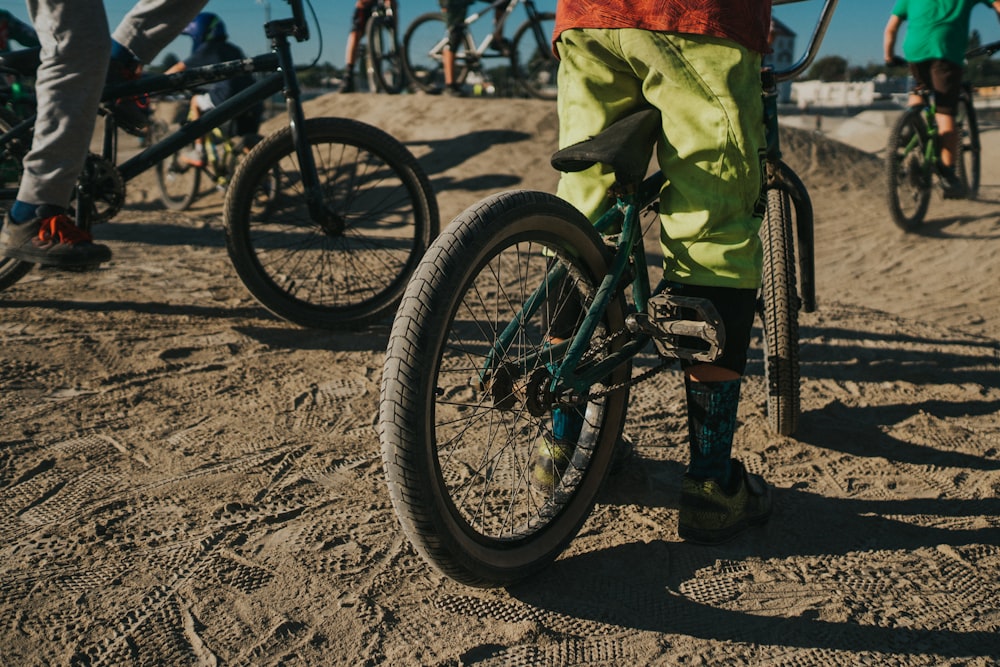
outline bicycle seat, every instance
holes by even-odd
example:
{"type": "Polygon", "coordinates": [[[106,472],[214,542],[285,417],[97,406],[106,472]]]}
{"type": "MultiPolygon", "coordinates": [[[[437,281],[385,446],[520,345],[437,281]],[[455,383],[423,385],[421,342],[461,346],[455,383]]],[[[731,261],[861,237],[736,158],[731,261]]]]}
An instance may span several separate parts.
{"type": "Polygon", "coordinates": [[[594,137],[562,149],[552,155],[551,164],[557,171],[570,172],[581,171],[595,164],[607,164],[613,169],[619,182],[629,184],[638,182],[646,175],[655,142],[654,137],[660,125],[660,114],[657,109],[648,108],[633,113],[616,121],[594,137]],[[636,150],[635,146],[644,146],[645,150],[636,150]]]}
{"type": "Polygon", "coordinates": [[[0,71],[6,71],[26,76],[33,76],[40,65],[40,47],[32,47],[34,48],[23,49],[0,54],[0,71]]]}

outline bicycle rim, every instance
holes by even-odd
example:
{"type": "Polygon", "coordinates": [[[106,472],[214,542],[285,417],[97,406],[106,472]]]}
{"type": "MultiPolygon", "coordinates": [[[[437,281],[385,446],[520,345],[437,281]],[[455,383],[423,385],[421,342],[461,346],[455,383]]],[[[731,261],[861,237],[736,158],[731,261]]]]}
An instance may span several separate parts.
{"type": "MultiPolygon", "coordinates": [[[[180,153],[193,150],[194,143],[187,145],[183,151],[174,154],[158,163],[155,168],[156,179],[161,196],[161,201],[167,209],[180,211],[188,209],[198,193],[200,182],[200,169],[185,162],[180,153]]],[[[167,128],[158,125],[153,128],[151,140],[154,144],[168,134],[167,128]]]]}
{"type": "Polygon", "coordinates": [[[395,25],[388,19],[376,15],[369,21],[367,31],[369,66],[379,90],[391,94],[396,94],[401,92],[403,88],[404,76],[401,48],[398,43],[395,25]]]}
{"type": "Polygon", "coordinates": [[[761,239],[763,247],[763,275],[761,292],[761,310],[764,334],[764,373],[767,392],[767,416],[770,429],[780,435],[791,435],[796,430],[800,407],[800,386],[798,319],[799,299],[797,291],[793,241],[792,207],[788,193],[778,187],[767,190],[767,212],[761,228],[761,239]]]}
{"type": "MultiPolygon", "coordinates": [[[[531,484],[532,458],[542,436],[551,439],[552,408],[540,407],[554,367],[548,348],[550,315],[562,312],[567,303],[587,303],[608,266],[608,254],[587,220],[565,203],[541,192],[507,192],[484,200],[455,220],[428,251],[407,291],[394,323],[384,369],[380,409],[380,434],[390,493],[406,535],[429,563],[459,582],[480,586],[503,586],[530,575],[554,560],[579,529],[592,507],[626,415],[628,388],[583,402],[584,424],[570,463],[553,487],[540,490],[531,484]],[[526,307],[555,266],[568,270],[559,290],[551,287],[537,312],[526,307]]],[[[605,332],[622,327],[624,315],[618,301],[613,302],[603,323],[605,332]]],[[[631,371],[626,363],[606,381],[622,382],[631,371]]],[[[596,345],[598,357],[609,347],[596,345]]]]}
{"type": "Polygon", "coordinates": [[[927,140],[925,123],[918,108],[905,111],[897,122],[889,138],[886,161],[887,200],[892,221],[904,231],[911,231],[919,227],[925,216],[930,200],[932,181],[931,166],[926,159],[927,140]]]}
{"type": "Polygon", "coordinates": [[[556,100],[558,85],[557,86],[558,61],[552,51],[548,38],[553,32],[555,17],[553,13],[540,13],[534,21],[530,20],[519,27],[513,41],[513,52],[515,76],[520,84],[530,96],[540,99],[556,100]],[[543,37],[541,43],[536,37],[536,26],[543,37]]]}
{"type": "Polygon", "coordinates": [[[284,128],[262,141],[246,157],[227,192],[224,222],[227,234],[227,246],[236,271],[251,293],[271,312],[287,320],[308,327],[334,329],[364,325],[387,314],[396,304],[420,258],[438,230],[437,204],[429,182],[412,155],[399,142],[377,128],[353,120],[338,118],[307,119],[302,135],[311,148],[319,178],[323,218],[317,222],[311,215],[290,128],[284,128]]]}
{"type": "MultiPolygon", "coordinates": [[[[432,13],[419,16],[407,29],[404,39],[404,63],[408,79],[417,89],[434,94],[440,93],[445,87],[442,53],[447,41],[447,32],[444,14],[439,13],[432,13]]],[[[468,30],[455,55],[454,83],[463,84],[469,73],[469,55],[476,49],[468,30]]]]}

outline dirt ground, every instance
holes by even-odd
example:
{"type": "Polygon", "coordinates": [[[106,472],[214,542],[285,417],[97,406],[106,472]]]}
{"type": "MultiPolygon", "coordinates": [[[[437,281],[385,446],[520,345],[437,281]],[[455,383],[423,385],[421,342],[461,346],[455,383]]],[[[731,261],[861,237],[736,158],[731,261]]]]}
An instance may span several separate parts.
{"type": "MultiPolygon", "coordinates": [[[[186,214],[163,211],[147,177],[129,184],[128,207],[95,234],[114,250],[114,259],[97,273],[34,272],[0,295],[0,659],[4,665],[95,664],[252,665],[1000,665],[1000,337],[1000,131],[987,131],[982,196],[975,202],[933,202],[921,233],[902,234],[887,217],[877,144],[868,152],[791,129],[784,134],[787,160],[808,184],[816,210],[818,313],[801,315],[802,417],[795,437],[773,437],[766,428],[758,335],[746,380],[735,453],[777,487],[775,512],[768,526],[720,548],[681,543],[676,535],[678,481],[687,457],[680,377],[669,371],[635,390],[626,428],[637,441],[637,456],[608,486],[578,538],[545,574],[508,590],[469,589],[442,578],[415,555],[398,528],[383,479],[375,419],[388,320],[359,334],[303,330],[267,315],[240,284],[226,257],[218,195],[208,195],[186,214]]],[[[543,102],[356,95],[319,98],[308,114],[358,117],[397,136],[418,156],[437,190],[443,223],[486,194],[513,187],[553,191],[557,176],[547,164],[558,134],[554,106],[543,102]]]]}

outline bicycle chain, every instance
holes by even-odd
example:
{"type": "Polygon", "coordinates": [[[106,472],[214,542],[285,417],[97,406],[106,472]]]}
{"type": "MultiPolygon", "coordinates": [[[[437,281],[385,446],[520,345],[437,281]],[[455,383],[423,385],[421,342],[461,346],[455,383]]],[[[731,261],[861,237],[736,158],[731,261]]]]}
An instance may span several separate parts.
{"type": "MultiPolygon", "coordinates": [[[[656,375],[661,373],[670,367],[675,359],[666,359],[661,357],[662,363],[622,382],[616,383],[598,391],[594,391],[588,390],[586,394],[589,398],[603,398],[613,393],[640,383],[656,375]]],[[[604,338],[596,340],[596,347],[604,348],[614,342],[618,337],[628,335],[627,330],[623,328],[604,338]]]]}

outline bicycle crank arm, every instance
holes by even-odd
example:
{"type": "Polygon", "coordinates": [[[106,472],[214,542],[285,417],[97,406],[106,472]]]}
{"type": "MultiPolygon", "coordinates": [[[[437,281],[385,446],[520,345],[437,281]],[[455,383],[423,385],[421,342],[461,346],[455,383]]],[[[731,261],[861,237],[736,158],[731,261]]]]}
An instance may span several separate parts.
{"type": "Polygon", "coordinates": [[[650,298],[648,302],[647,313],[631,313],[626,318],[626,327],[633,333],[643,333],[650,336],[662,357],[710,363],[720,358],[725,342],[725,329],[720,315],[712,302],[706,299],[661,293],[650,298]]]}

